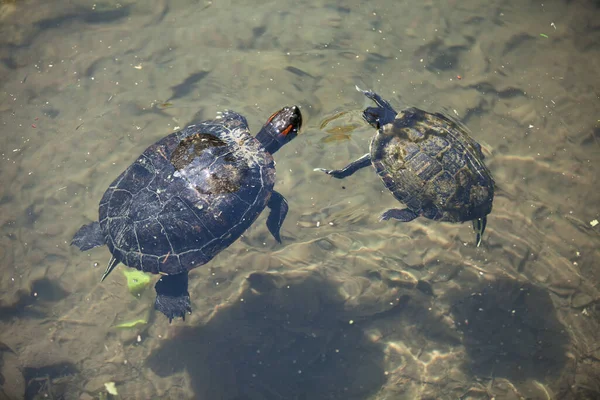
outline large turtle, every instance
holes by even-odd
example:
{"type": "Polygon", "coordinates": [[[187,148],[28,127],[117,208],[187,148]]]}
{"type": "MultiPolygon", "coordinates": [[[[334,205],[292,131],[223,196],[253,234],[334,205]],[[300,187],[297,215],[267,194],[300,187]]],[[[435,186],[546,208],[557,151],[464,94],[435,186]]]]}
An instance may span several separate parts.
{"type": "Polygon", "coordinates": [[[341,179],[369,165],[373,166],[385,185],[398,200],[407,206],[403,209],[390,209],[381,214],[381,220],[396,219],[406,223],[420,216],[435,220],[453,222],[473,221],[478,247],[486,225],[486,216],[491,212],[494,193],[494,182],[490,172],[483,162],[484,158],[480,145],[468,135],[463,127],[440,113],[433,114],[416,108],[408,108],[397,113],[389,103],[372,91],[365,91],[355,88],[376,103],[377,107],[369,107],[364,110],[363,117],[367,122],[378,130],[370,145],[370,152],[340,170],[315,169],[341,179]]]}
{"type": "Polygon", "coordinates": [[[281,243],[280,229],[288,210],[286,199],[273,189],[275,178],[275,167],[272,154],[296,136],[301,126],[302,118],[299,107],[293,106],[284,108],[272,115],[255,137],[251,136],[246,119],[242,115],[229,111],[223,113],[219,118],[200,123],[171,134],[152,145],[110,185],[99,204],[99,221],[81,227],[71,242],[83,251],[106,243],[112,256],[102,280],[120,263],[143,271],[162,275],[155,287],[157,293],[155,307],[171,320],[178,316],[184,319],[191,306],[188,290],[188,271],[204,264],[239,238],[256,219],[267,205],[271,210],[267,220],[267,227],[276,240],[281,243]]]}

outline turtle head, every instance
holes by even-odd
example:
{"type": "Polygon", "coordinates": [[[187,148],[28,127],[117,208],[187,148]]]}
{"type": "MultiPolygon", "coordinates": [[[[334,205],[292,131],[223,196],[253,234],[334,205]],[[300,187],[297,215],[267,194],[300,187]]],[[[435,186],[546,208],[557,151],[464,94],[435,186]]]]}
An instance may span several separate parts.
{"type": "Polygon", "coordinates": [[[273,154],[282,146],[297,136],[302,124],[302,116],[300,110],[296,105],[289,107],[285,107],[273,114],[267,121],[256,137],[269,153],[273,154]]]}
{"type": "Polygon", "coordinates": [[[382,98],[375,92],[368,90],[363,90],[356,86],[355,85],[356,90],[362,93],[371,100],[376,103],[377,107],[368,107],[363,112],[363,117],[365,121],[378,130],[383,126],[393,121],[396,117],[397,113],[387,101],[382,98]]]}

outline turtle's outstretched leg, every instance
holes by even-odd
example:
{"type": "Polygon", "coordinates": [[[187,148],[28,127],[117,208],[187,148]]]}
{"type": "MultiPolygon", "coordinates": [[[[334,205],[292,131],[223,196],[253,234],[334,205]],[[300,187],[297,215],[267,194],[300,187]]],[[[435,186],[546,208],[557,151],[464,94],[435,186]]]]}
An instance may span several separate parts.
{"type": "Polygon", "coordinates": [[[336,178],[341,179],[351,175],[358,170],[365,167],[371,165],[371,158],[369,152],[358,159],[354,161],[345,167],[339,170],[329,170],[322,168],[315,168],[314,171],[320,171],[328,174],[336,178]]]}
{"type": "Polygon", "coordinates": [[[284,220],[288,212],[288,204],[286,200],[279,192],[273,191],[267,205],[269,207],[270,211],[266,224],[270,232],[276,240],[277,242],[281,243],[280,230],[284,220]]]}
{"type": "Polygon", "coordinates": [[[403,222],[408,222],[413,220],[419,216],[418,214],[411,210],[407,208],[403,209],[390,209],[386,211],[381,215],[380,220],[388,220],[393,218],[403,222]]]}
{"type": "Polygon", "coordinates": [[[186,313],[192,313],[191,304],[188,289],[188,273],[184,272],[178,274],[168,275],[164,275],[156,282],[155,289],[157,293],[155,304],[155,309],[163,313],[168,318],[170,323],[174,318],[181,317],[184,321],[186,313]]]}
{"type": "Polygon", "coordinates": [[[88,250],[92,248],[106,244],[104,235],[102,232],[99,222],[98,221],[82,226],[75,234],[71,242],[71,245],[75,245],[82,251],[88,250]]]}
{"type": "Polygon", "coordinates": [[[481,243],[482,237],[483,234],[486,226],[487,221],[487,217],[484,216],[484,217],[473,220],[473,229],[475,230],[476,234],[476,247],[479,247],[481,243]]]}

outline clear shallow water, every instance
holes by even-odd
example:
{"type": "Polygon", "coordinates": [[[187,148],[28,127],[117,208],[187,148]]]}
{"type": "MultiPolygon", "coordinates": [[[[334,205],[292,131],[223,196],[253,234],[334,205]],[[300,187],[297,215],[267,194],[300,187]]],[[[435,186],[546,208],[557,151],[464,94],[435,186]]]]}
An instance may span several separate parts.
{"type": "Polygon", "coordinates": [[[594,398],[599,391],[598,228],[589,223],[599,217],[598,167],[600,159],[599,12],[597,1],[544,2],[511,1],[473,2],[436,1],[369,4],[358,2],[166,2],[120,3],[68,2],[61,5],[21,1],[0,6],[0,167],[0,269],[0,341],[5,344],[3,374],[10,377],[8,367],[20,365],[24,380],[9,379],[17,392],[26,384],[28,398],[98,399],[112,380],[122,398],[275,399],[422,399],[594,398]],[[244,114],[255,131],[272,112],[289,103],[303,107],[304,132],[277,154],[277,188],[291,204],[279,245],[268,235],[264,214],[240,240],[190,276],[194,313],[185,321],[169,322],[152,310],[154,291],[150,286],[137,299],[128,292],[122,267],[101,285],[98,280],[110,256],[105,247],[81,253],[68,244],[81,224],[97,219],[97,205],[107,185],[149,145],[175,129],[229,107],[244,114]],[[372,133],[357,117],[366,102],[353,85],[376,90],[398,108],[409,105],[450,114],[463,121],[482,145],[498,187],[482,248],[475,248],[470,224],[448,224],[419,219],[407,224],[377,221],[381,212],[397,204],[369,168],[341,182],[313,172],[314,167],[339,167],[365,153],[372,133]],[[116,325],[142,318],[149,322],[131,329],[115,329],[116,325]],[[344,111],[350,112],[328,124],[329,119],[344,111]]]}

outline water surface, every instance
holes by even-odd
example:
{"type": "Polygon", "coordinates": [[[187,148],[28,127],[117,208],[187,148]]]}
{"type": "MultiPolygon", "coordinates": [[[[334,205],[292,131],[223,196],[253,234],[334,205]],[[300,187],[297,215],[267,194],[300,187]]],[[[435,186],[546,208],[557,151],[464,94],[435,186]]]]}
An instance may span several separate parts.
{"type": "Polygon", "coordinates": [[[7,379],[4,389],[28,398],[79,399],[106,398],[106,382],[114,382],[121,398],[132,399],[270,400],[275,399],[590,399],[600,396],[599,230],[600,122],[600,6],[598,1],[446,0],[366,2],[352,1],[112,1],[3,1],[0,6],[0,269],[0,341],[5,344],[3,374],[19,365],[24,379],[7,379]],[[121,266],[103,284],[98,281],[111,255],[105,247],[82,252],[68,245],[78,227],[98,218],[98,202],[109,184],[149,145],[177,129],[230,108],[244,114],[255,133],[274,110],[293,103],[302,107],[305,128],[297,139],[277,153],[277,190],[287,197],[290,207],[279,246],[268,233],[264,214],[243,237],[208,264],[191,272],[190,289],[194,312],[184,321],[169,322],[152,309],[154,291],[150,285],[138,298],[129,294],[121,266]],[[366,153],[373,131],[360,120],[360,111],[369,103],[353,86],[376,90],[396,107],[414,106],[448,114],[465,123],[482,147],[498,188],[482,246],[476,249],[470,224],[439,223],[421,218],[409,223],[379,222],[381,212],[398,204],[369,167],[340,182],[313,171],[315,167],[340,167],[366,153]],[[126,330],[115,326],[139,319],[148,322],[126,330]]]}

